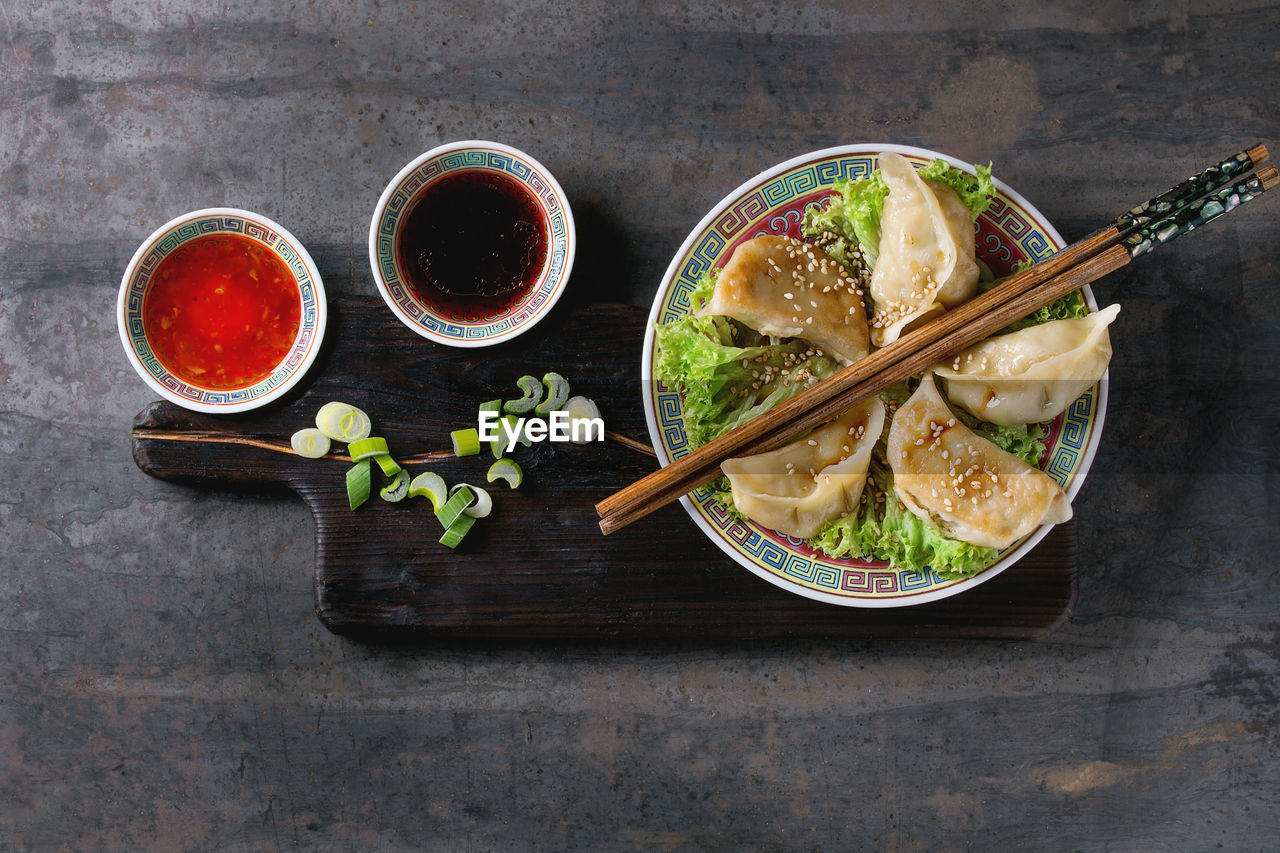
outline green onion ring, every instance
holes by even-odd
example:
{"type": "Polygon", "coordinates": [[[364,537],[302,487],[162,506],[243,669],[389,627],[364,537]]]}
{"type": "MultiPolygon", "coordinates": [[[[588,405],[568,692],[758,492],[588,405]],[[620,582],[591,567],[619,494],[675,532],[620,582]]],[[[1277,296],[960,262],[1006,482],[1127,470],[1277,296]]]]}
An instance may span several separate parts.
{"type": "Polygon", "coordinates": [[[476,518],[461,514],[445,531],[438,541],[449,548],[456,548],[475,522],[476,518]]]}
{"type": "Polygon", "coordinates": [[[546,389],[546,396],[544,400],[535,406],[535,413],[545,416],[561,408],[569,396],[569,385],[563,376],[555,372],[548,372],[543,377],[542,381],[546,389]]]}
{"type": "Polygon", "coordinates": [[[480,447],[478,430],[474,428],[468,428],[452,431],[451,436],[455,456],[460,457],[470,456],[478,454],[480,447]]]}
{"type": "Polygon", "coordinates": [[[515,460],[509,459],[499,459],[490,466],[486,475],[488,483],[493,483],[501,479],[506,481],[511,489],[518,488],[522,481],[522,470],[515,460]]]}
{"type": "Polygon", "coordinates": [[[460,483],[435,515],[444,528],[448,529],[474,500],[475,496],[470,487],[460,483]]]}
{"type": "Polygon", "coordinates": [[[465,487],[473,493],[476,499],[462,510],[464,514],[477,518],[487,517],[492,511],[492,499],[487,490],[467,483],[461,483],[454,486],[450,491],[451,495],[465,487]]]}
{"type": "Polygon", "coordinates": [[[420,474],[413,478],[409,485],[409,497],[426,497],[432,502],[433,512],[438,512],[448,499],[448,491],[444,480],[439,474],[427,471],[420,474]]]}
{"type": "Polygon", "coordinates": [[[380,497],[385,501],[394,503],[402,500],[407,496],[409,489],[410,477],[407,471],[400,469],[391,482],[380,490],[380,497]]]}
{"type": "Polygon", "coordinates": [[[303,457],[316,459],[325,456],[331,448],[331,438],[315,427],[301,429],[294,433],[291,439],[291,445],[294,451],[303,457]]]}
{"type": "Polygon", "coordinates": [[[370,462],[365,458],[347,470],[346,481],[350,509],[354,510],[369,499],[371,488],[370,462]]]}
{"type": "Polygon", "coordinates": [[[332,439],[349,443],[367,438],[370,434],[371,426],[369,416],[360,409],[345,403],[334,401],[323,405],[316,415],[316,427],[332,439]]]}
{"type": "Polygon", "coordinates": [[[531,375],[526,375],[519,378],[516,384],[522,390],[524,397],[518,399],[506,401],[504,405],[504,410],[509,413],[516,414],[522,414],[527,413],[537,405],[543,396],[543,383],[531,375]]]}

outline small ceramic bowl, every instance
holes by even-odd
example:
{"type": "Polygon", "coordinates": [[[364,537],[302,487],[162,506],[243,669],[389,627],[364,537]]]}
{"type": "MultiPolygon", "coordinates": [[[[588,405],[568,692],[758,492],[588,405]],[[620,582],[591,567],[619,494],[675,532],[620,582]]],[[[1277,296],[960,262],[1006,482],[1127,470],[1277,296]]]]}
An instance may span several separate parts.
{"type": "Polygon", "coordinates": [[[481,347],[505,342],[527,331],[549,313],[566,287],[575,256],[576,234],[572,213],[564,191],[551,173],[534,158],[510,146],[490,141],[470,140],[441,145],[424,153],[406,165],[388,184],[375,207],[369,231],[369,256],[376,286],[393,313],[413,331],[435,342],[457,347],[481,347]],[[406,223],[413,218],[414,207],[434,189],[460,177],[464,173],[476,173],[475,178],[513,183],[537,208],[545,238],[545,262],[529,271],[526,285],[512,292],[512,298],[493,298],[490,303],[469,307],[466,316],[449,308],[445,302],[429,303],[411,280],[404,256],[406,223]]]}
{"type": "MultiPolygon", "coordinates": [[[[284,395],[302,378],[319,353],[327,321],[327,304],[322,280],[312,258],[300,242],[283,227],[262,215],[231,208],[208,208],[181,215],[162,225],[142,243],[125,269],[117,302],[118,327],[128,360],[149,387],[168,400],[193,411],[231,413],[258,408],[284,395]],[[148,299],[157,296],[162,266],[168,258],[175,266],[195,250],[209,249],[208,237],[235,236],[236,241],[221,241],[240,248],[245,256],[282,262],[293,280],[274,295],[287,312],[297,311],[296,333],[288,339],[291,324],[284,320],[273,332],[278,338],[252,371],[253,378],[220,382],[207,380],[205,369],[167,363],[153,344],[161,343],[158,325],[148,321],[148,299]]],[[[243,290],[239,309],[256,311],[256,290],[243,290]]],[[[194,277],[166,287],[165,298],[173,298],[175,288],[190,286],[195,300],[194,277]]],[[[238,339],[232,347],[238,359],[252,353],[253,347],[238,339]]],[[[206,309],[210,318],[226,317],[225,307],[215,302],[206,309]]],[[[244,324],[248,337],[253,323],[244,324]]],[[[172,326],[161,317],[165,329],[172,326]]]]}

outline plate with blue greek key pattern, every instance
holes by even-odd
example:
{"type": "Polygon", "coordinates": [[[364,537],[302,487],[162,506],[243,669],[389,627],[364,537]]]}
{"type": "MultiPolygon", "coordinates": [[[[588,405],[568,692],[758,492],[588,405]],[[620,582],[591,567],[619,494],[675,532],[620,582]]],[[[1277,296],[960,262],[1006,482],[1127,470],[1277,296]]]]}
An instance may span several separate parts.
{"type": "MultiPolygon", "coordinates": [[[[972,165],[926,149],[886,144],[860,144],[821,150],[791,159],[752,178],[722,200],[695,227],[673,258],[652,305],[642,356],[644,406],[652,443],[662,466],[691,452],[684,431],[680,394],[654,379],[654,327],[692,313],[691,295],[702,273],[722,266],[740,243],[758,236],[776,234],[798,237],[806,210],[823,206],[837,180],[865,178],[876,168],[879,152],[896,151],[919,167],[939,157],[972,174],[972,165]]],[[[947,579],[928,569],[910,572],[882,562],[829,557],[798,540],[734,516],[702,488],[681,499],[692,519],[719,548],[756,575],[784,589],[815,600],[851,607],[893,607],[924,603],[953,595],[994,577],[1030,551],[1050,529],[1045,525],[998,554],[991,565],[969,579],[947,579]]],[[[1027,200],[997,179],[997,198],[976,223],[976,258],[996,276],[1008,275],[1020,262],[1041,260],[1066,245],[1059,233],[1027,200]]],[[[1099,442],[1107,403],[1106,377],[1048,425],[1041,467],[1073,498],[1081,487],[1099,442]]],[[[1092,311],[1098,308],[1088,288],[1082,291],[1092,311]]]]}
{"type": "Polygon", "coordinates": [[[327,303],[323,283],[315,263],[301,242],[279,224],[259,214],[232,208],[208,208],[178,216],[160,227],[140,246],[124,272],[117,304],[118,328],[130,363],[148,386],[170,401],[199,412],[231,413],[255,409],[281,397],[302,378],[319,353],[327,320],[327,303]],[[221,233],[245,236],[269,248],[289,269],[297,285],[301,306],[299,328],[288,352],[268,376],[249,387],[231,389],[209,389],[189,383],[169,371],[151,349],[143,327],[143,304],[151,278],[162,260],[179,247],[202,236],[221,233]]]}
{"type": "Polygon", "coordinates": [[[445,144],[422,154],[404,167],[387,185],[375,209],[369,230],[369,255],[375,282],[383,299],[395,315],[413,331],[433,341],[456,347],[479,347],[505,342],[528,330],[551,311],[567,284],[576,251],[576,230],[568,198],[552,174],[531,156],[504,144],[479,139],[445,144]],[[444,316],[417,297],[407,284],[396,260],[400,224],[424,190],[445,175],[463,171],[482,171],[498,173],[517,182],[540,207],[548,230],[548,259],[529,293],[517,304],[475,321],[444,316]]]}

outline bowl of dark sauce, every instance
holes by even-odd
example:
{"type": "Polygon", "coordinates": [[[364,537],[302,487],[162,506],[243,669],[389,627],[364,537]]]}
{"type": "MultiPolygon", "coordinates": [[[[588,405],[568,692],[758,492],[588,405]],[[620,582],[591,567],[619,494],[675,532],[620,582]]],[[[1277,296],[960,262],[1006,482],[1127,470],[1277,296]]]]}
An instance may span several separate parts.
{"type": "Polygon", "coordinates": [[[575,253],[576,236],[572,214],[565,193],[550,172],[531,156],[501,143],[471,140],[434,147],[408,164],[391,180],[378,202],[370,225],[369,246],[373,275],[381,295],[398,318],[417,333],[439,343],[462,347],[486,346],[508,340],[531,328],[552,309],[567,283],[575,253]]]}

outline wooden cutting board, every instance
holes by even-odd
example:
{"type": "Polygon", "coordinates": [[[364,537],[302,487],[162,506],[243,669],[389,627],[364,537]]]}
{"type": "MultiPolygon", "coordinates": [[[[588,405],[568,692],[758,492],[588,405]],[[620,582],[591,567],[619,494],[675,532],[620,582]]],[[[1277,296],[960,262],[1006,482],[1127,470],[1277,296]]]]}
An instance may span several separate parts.
{"type": "Polygon", "coordinates": [[[771,585],[735,563],[708,540],[677,503],[605,538],[598,530],[595,503],[656,467],[655,457],[616,440],[583,445],[543,442],[515,453],[526,474],[520,490],[493,487],[495,513],[475,525],[456,552],[438,544],[441,529],[424,498],[389,505],[376,496],[354,512],[347,505],[344,460],[307,460],[288,451],[288,440],[326,401],[341,400],[362,407],[411,473],[434,469],[449,482],[484,483],[491,455],[457,459],[448,454],[450,430],[474,425],[478,403],[517,396],[515,380],[523,374],[563,373],[574,391],[597,400],[609,431],[649,446],[642,408],[639,368],[645,313],[625,305],[561,306],[535,329],[504,345],[472,351],[431,344],[402,326],[378,299],[352,298],[332,302],[324,351],[299,389],[267,408],[239,415],[205,415],[156,401],[137,416],[133,431],[134,458],[144,472],[165,480],[223,488],[292,490],[310,506],[316,527],[315,604],[320,621],[333,632],[363,639],[410,641],[448,638],[646,640],[740,640],[795,637],[1044,638],[1068,617],[1074,598],[1074,542],[1069,526],[1060,526],[1020,563],[980,586],[941,602],[904,608],[860,609],[814,602],[771,585]]]}

